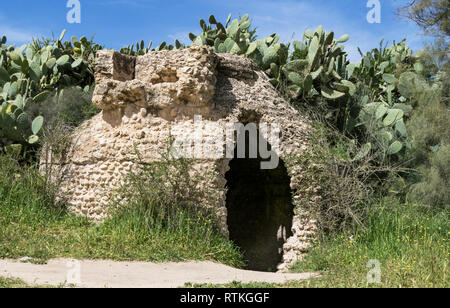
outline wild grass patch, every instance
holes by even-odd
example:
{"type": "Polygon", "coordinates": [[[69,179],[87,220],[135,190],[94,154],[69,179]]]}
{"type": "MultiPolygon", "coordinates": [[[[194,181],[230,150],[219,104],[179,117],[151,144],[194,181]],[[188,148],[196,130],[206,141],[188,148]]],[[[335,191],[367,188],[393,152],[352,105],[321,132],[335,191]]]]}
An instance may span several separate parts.
{"type": "Polygon", "coordinates": [[[368,217],[368,228],[364,231],[360,230],[355,233],[339,233],[329,237],[325,237],[318,241],[307,257],[292,268],[292,272],[318,272],[322,275],[318,278],[301,281],[292,281],[282,284],[260,283],[244,283],[237,281],[231,283],[219,285],[205,284],[186,284],[186,287],[205,288],[315,288],[375,288],[379,287],[400,288],[421,288],[425,287],[446,288],[450,287],[449,278],[449,248],[450,225],[447,212],[439,209],[412,204],[402,204],[393,199],[385,199],[380,204],[374,205],[368,217]],[[380,283],[368,283],[367,274],[373,267],[367,268],[369,260],[376,260],[380,261],[381,279],[380,283]]]}
{"type": "Polygon", "coordinates": [[[304,261],[298,263],[292,270],[297,271],[319,271],[323,273],[323,278],[309,282],[309,286],[352,287],[449,287],[449,241],[450,230],[449,213],[445,210],[440,210],[413,204],[400,204],[397,200],[385,199],[378,205],[374,205],[367,219],[367,231],[359,230],[354,233],[344,233],[324,238],[316,243],[315,247],[304,261]],[[367,277],[369,260],[378,260],[381,265],[381,284],[368,284],[367,277]]]}
{"type": "Polygon", "coordinates": [[[95,224],[82,217],[77,217],[66,212],[64,207],[56,206],[50,190],[46,187],[47,183],[33,164],[26,166],[6,156],[0,156],[0,258],[18,258],[26,256],[45,261],[51,258],[67,257],[74,258],[151,261],[155,262],[197,260],[211,260],[234,266],[242,266],[241,255],[234,245],[212,227],[208,220],[187,211],[181,211],[170,219],[177,221],[170,228],[163,225],[159,227],[148,224],[148,216],[142,215],[138,208],[128,207],[118,212],[102,224],[95,224]]]}

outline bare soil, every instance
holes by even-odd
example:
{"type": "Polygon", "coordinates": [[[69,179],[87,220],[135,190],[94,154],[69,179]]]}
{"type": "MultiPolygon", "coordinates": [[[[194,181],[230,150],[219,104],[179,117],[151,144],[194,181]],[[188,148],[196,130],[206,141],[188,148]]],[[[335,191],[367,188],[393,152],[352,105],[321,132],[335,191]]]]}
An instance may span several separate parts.
{"type": "Polygon", "coordinates": [[[319,276],[314,273],[275,273],[240,270],[220,264],[211,262],[154,263],[140,262],[120,262],[104,260],[81,260],[74,263],[69,259],[53,259],[42,265],[22,262],[17,260],[0,260],[0,276],[11,278],[18,278],[31,285],[48,285],[52,286],[69,285],[88,288],[170,288],[183,287],[186,283],[201,284],[206,283],[223,284],[235,281],[246,283],[254,282],[283,283],[292,280],[302,280],[309,279],[319,276]],[[79,274],[77,277],[77,268],[79,268],[79,274]]]}

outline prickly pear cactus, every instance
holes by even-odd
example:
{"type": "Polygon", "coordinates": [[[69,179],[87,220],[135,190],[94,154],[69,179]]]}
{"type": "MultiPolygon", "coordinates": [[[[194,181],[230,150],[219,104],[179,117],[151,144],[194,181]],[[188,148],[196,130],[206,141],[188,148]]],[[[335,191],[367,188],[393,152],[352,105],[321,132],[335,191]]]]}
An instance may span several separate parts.
{"type": "Polygon", "coordinates": [[[370,142],[365,146],[385,155],[399,155],[401,151],[409,146],[407,140],[408,134],[405,124],[413,108],[411,101],[414,92],[427,87],[420,75],[423,70],[423,65],[412,56],[412,52],[405,42],[395,43],[389,48],[382,41],[379,47],[364,54],[360,51],[362,58],[361,62],[355,66],[353,78],[357,83],[358,88],[363,88],[367,94],[361,100],[361,109],[357,119],[358,125],[370,132],[370,142]]]}
{"type": "Polygon", "coordinates": [[[335,40],[334,32],[325,32],[321,26],[314,32],[308,30],[303,34],[304,41],[294,41],[293,44],[294,49],[293,54],[289,62],[283,69],[285,75],[291,84],[289,88],[291,95],[295,98],[299,97],[306,98],[313,97],[319,95],[328,100],[335,100],[343,97],[347,95],[353,96],[356,91],[356,87],[354,83],[349,80],[351,70],[348,69],[348,62],[344,51],[344,47],[340,44],[345,42],[350,38],[347,34],[335,40]]]}
{"type": "Polygon", "coordinates": [[[227,19],[225,25],[217,21],[213,14],[211,14],[208,25],[203,19],[199,21],[203,32],[199,35],[190,33],[189,36],[193,43],[197,45],[206,45],[214,47],[215,51],[219,53],[228,53],[246,56],[255,61],[256,64],[272,78],[271,82],[276,86],[279,78],[280,67],[286,63],[289,53],[288,46],[278,43],[280,37],[275,34],[260,40],[256,40],[256,29],[251,29],[251,22],[248,15],[245,15],[239,19],[232,20],[231,14],[227,19]]]}
{"type": "Polygon", "coordinates": [[[83,37],[79,40],[73,36],[71,42],[62,42],[66,31],[63,31],[58,39],[42,41],[35,40],[31,43],[18,48],[6,44],[6,37],[2,37],[0,48],[0,137],[8,143],[18,143],[26,145],[36,144],[39,140],[39,135],[44,123],[42,115],[32,119],[27,111],[30,105],[43,102],[53,93],[57,93],[65,87],[76,86],[88,91],[94,80],[93,70],[91,64],[95,57],[95,52],[102,48],[83,37]]]}

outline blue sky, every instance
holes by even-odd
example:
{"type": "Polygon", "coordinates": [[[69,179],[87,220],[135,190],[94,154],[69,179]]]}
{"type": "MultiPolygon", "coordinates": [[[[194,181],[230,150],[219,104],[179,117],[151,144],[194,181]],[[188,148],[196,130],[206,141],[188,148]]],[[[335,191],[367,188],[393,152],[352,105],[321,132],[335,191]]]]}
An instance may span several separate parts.
{"type": "Polygon", "coordinates": [[[69,10],[66,6],[68,0],[42,0],[38,1],[22,0],[13,1],[3,1],[0,11],[0,35],[7,35],[9,43],[21,45],[29,41],[33,37],[59,35],[62,29],[67,29],[67,39],[74,35],[79,37],[83,35],[90,37],[95,34],[95,41],[108,48],[119,49],[124,46],[143,39],[147,42],[152,39],[155,45],[163,41],[172,42],[177,38],[185,42],[189,41],[188,32],[199,33],[199,18],[207,20],[210,14],[214,14],[218,20],[224,21],[230,12],[235,17],[248,13],[258,30],[259,37],[267,36],[275,32],[280,34],[282,40],[300,39],[306,29],[314,29],[321,24],[327,30],[334,30],[337,35],[350,34],[350,39],[345,45],[352,61],[359,61],[357,46],[365,51],[378,46],[381,39],[399,41],[405,37],[413,50],[422,49],[424,40],[420,30],[413,24],[400,19],[395,13],[396,8],[403,4],[406,0],[381,0],[381,24],[369,24],[365,18],[369,10],[366,6],[368,0],[280,0],[276,1],[264,0],[167,0],[163,1],[149,0],[81,0],[81,24],[68,24],[65,18],[69,10]]]}

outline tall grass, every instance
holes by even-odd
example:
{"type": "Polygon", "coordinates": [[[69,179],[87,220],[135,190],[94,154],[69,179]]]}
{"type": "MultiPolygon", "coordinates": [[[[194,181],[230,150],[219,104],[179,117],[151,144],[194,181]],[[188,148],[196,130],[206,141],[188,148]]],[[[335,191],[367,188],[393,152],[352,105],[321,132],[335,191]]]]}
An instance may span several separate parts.
{"type": "Polygon", "coordinates": [[[140,215],[140,211],[128,206],[117,212],[103,223],[98,225],[90,222],[86,219],[69,214],[60,206],[55,206],[51,191],[46,186],[45,178],[39,175],[36,166],[20,164],[14,159],[0,154],[0,258],[18,258],[26,256],[34,258],[39,261],[61,257],[97,259],[152,261],[156,262],[194,260],[211,260],[238,267],[242,265],[242,256],[236,247],[212,227],[208,220],[201,220],[200,216],[185,212],[173,218],[178,220],[175,228],[154,228],[147,223],[146,216],[140,215]]]}
{"type": "Polygon", "coordinates": [[[303,271],[310,270],[324,272],[324,278],[310,283],[322,286],[343,287],[379,286],[388,287],[449,287],[449,238],[450,230],[449,211],[431,208],[414,204],[401,204],[395,199],[384,199],[381,203],[372,208],[367,219],[368,230],[359,230],[353,234],[345,233],[326,238],[319,242],[304,261],[300,262],[294,267],[294,271],[303,271]],[[368,261],[374,259],[381,262],[381,284],[367,284],[368,261]]]}
{"type": "Polygon", "coordinates": [[[321,274],[320,278],[302,281],[292,281],[282,284],[260,283],[242,283],[238,281],[223,285],[201,284],[186,284],[186,287],[211,288],[280,288],[325,287],[330,288],[354,287],[358,288],[373,287],[391,287],[395,288],[422,287],[449,287],[449,241],[450,230],[449,213],[440,209],[411,204],[400,204],[396,199],[384,199],[379,205],[373,205],[368,217],[368,227],[365,232],[360,229],[355,233],[338,233],[316,242],[315,247],[304,260],[297,263],[291,270],[295,272],[315,271],[321,274]],[[380,283],[368,283],[367,274],[373,267],[367,268],[368,260],[376,260],[380,261],[381,279],[380,283]]]}

